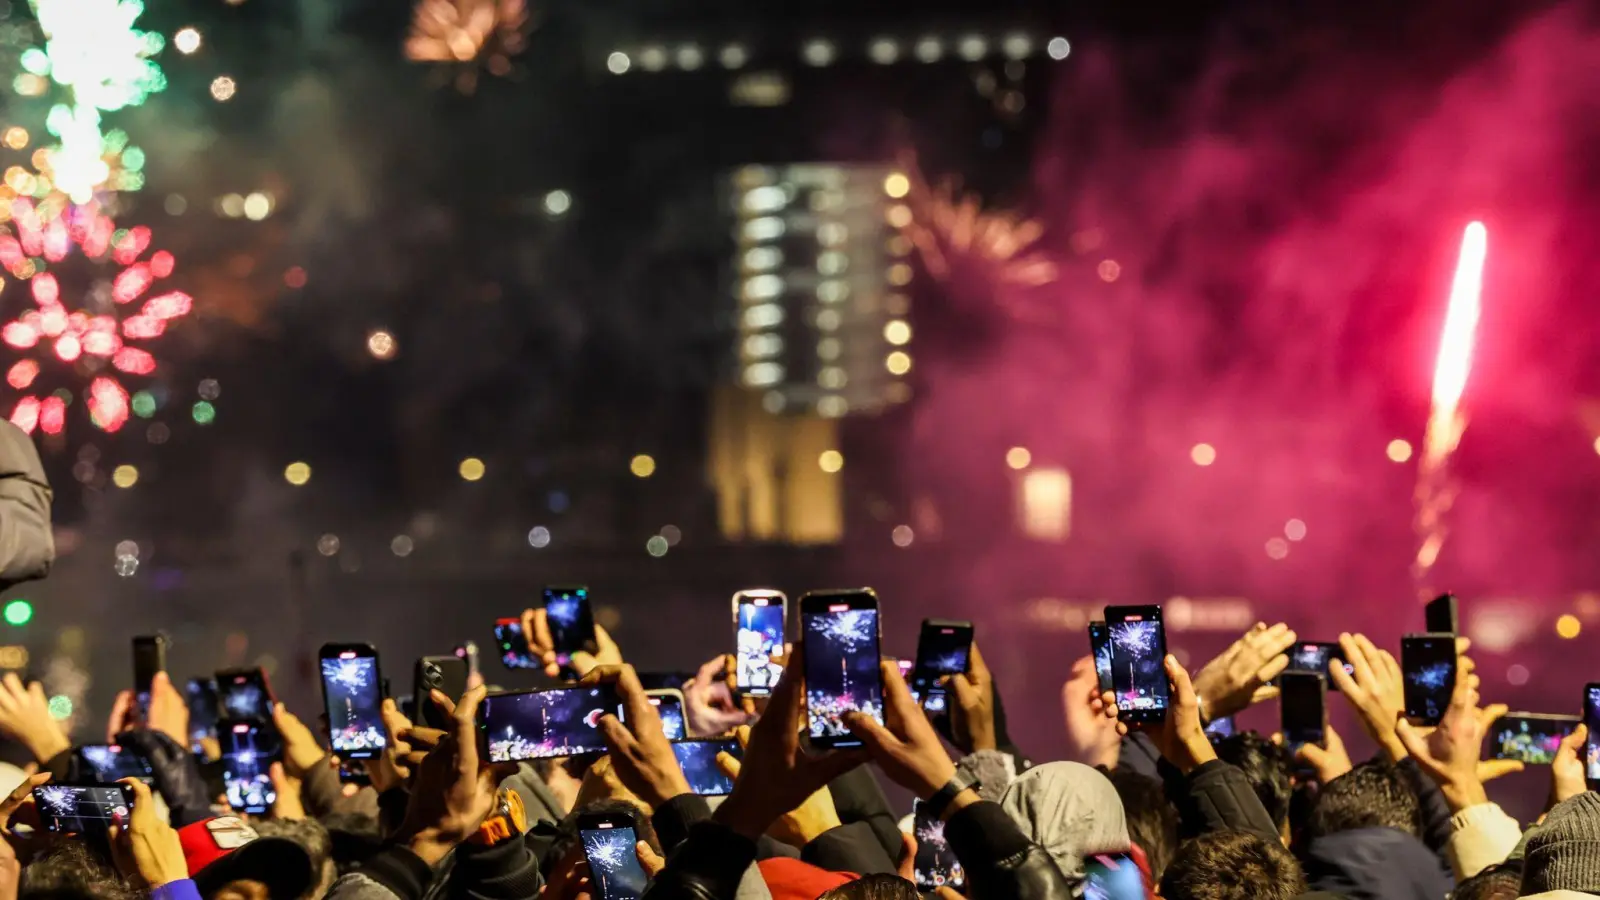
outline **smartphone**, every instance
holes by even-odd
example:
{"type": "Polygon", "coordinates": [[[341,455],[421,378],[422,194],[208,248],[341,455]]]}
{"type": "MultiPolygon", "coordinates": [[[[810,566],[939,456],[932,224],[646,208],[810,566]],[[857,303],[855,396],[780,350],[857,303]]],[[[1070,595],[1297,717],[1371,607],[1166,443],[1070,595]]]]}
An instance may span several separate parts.
{"type": "Polygon", "coordinates": [[[967,673],[974,630],[971,621],[924,619],[920,628],[916,660],[911,681],[919,686],[923,694],[920,703],[931,716],[946,713],[947,702],[946,690],[938,681],[945,676],[967,673]]]}
{"type": "Polygon", "coordinates": [[[1448,633],[1453,635],[1459,633],[1458,608],[1456,595],[1445,592],[1428,603],[1425,608],[1425,620],[1427,633],[1448,633]]]}
{"type": "Polygon", "coordinates": [[[1211,720],[1205,727],[1204,731],[1210,741],[1214,744],[1220,741],[1233,736],[1237,733],[1235,722],[1232,716],[1225,716],[1211,720]]]}
{"type": "Polygon", "coordinates": [[[812,592],[802,596],[800,614],[804,648],[808,735],[813,746],[821,748],[857,747],[862,743],[846,727],[842,719],[845,712],[860,711],[883,723],[879,619],[877,598],[869,588],[853,591],[812,592]]]}
{"type": "Polygon", "coordinates": [[[185,682],[185,693],[189,713],[191,749],[197,749],[199,742],[205,738],[216,738],[216,725],[219,718],[218,698],[214,680],[210,679],[191,678],[185,682]]]}
{"type": "Polygon", "coordinates": [[[1105,622],[1096,620],[1088,624],[1091,653],[1094,658],[1096,671],[1102,693],[1113,690],[1111,651],[1109,631],[1105,622]]]}
{"type": "Polygon", "coordinates": [[[1131,856],[1126,853],[1096,854],[1084,857],[1084,900],[1145,900],[1147,894],[1142,872],[1131,856]]]}
{"type": "Polygon", "coordinates": [[[468,640],[454,647],[454,654],[456,658],[465,662],[469,681],[473,675],[480,675],[478,646],[475,641],[468,640]]]}
{"type": "Polygon", "coordinates": [[[220,717],[261,721],[271,721],[273,697],[264,672],[261,668],[221,670],[215,673],[220,717]]]}
{"type": "Polygon", "coordinates": [[[648,879],[639,862],[635,848],[638,840],[632,816],[626,813],[590,813],[578,817],[578,831],[590,871],[591,886],[598,892],[597,900],[639,900],[648,885],[648,879]]]}
{"type": "Polygon", "coordinates": [[[487,696],[478,708],[477,723],[481,751],[488,762],[505,762],[606,752],[607,747],[598,726],[600,718],[608,713],[622,718],[623,712],[613,685],[603,684],[590,687],[575,687],[536,691],[494,693],[487,696]]]}
{"type": "Polygon", "coordinates": [[[1417,724],[1428,726],[1439,724],[1448,708],[1455,684],[1456,674],[1455,636],[1448,632],[1404,635],[1401,642],[1405,713],[1417,724]]]}
{"type": "Polygon", "coordinates": [[[46,783],[33,788],[32,792],[42,826],[49,832],[81,835],[102,834],[107,832],[114,818],[127,819],[134,800],[132,789],[125,785],[75,785],[46,783]]]}
{"type": "Polygon", "coordinates": [[[1340,645],[1335,642],[1302,642],[1291,647],[1288,657],[1288,665],[1284,672],[1314,673],[1323,676],[1327,682],[1326,690],[1337,691],[1339,686],[1329,678],[1329,666],[1332,660],[1338,660],[1343,666],[1347,674],[1353,674],[1353,666],[1344,661],[1340,645]]]}
{"type": "Polygon", "coordinates": [[[1116,695],[1119,718],[1130,725],[1158,723],[1164,721],[1167,714],[1169,690],[1164,661],[1167,651],[1161,606],[1157,605],[1140,606],[1109,606],[1104,609],[1111,653],[1113,689],[1116,695]]]}
{"type": "Polygon", "coordinates": [[[530,652],[523,632],[520,618],[508,617],[497,619],[494,628],[496,643],[499,648],[502,665],[509,670],[540,670],[543,666],[542,662],[530,652]]]}
{"type": "Polygon", "coordinates": [[[1494,723],[1491,741],[1493,759],[1517,760],[1530,765],[1548,765],[1553,763],[1561,742],[1575,730],[1579,721],[1578,716],[1526,713],[1508,713],[1494,723]]]}
{"type": "Polygon", "coordinates": [[[572,654],[581,650],[592,651],[595,647],[595,633],[587,586],[553,586],[544,588],[543,596],[549,630],[558,666],[569,668],[572,654]]]}
{"type": "Polygon", "coordinates": [[[1584,690],[1584,721],[1587,727],[1586,745],[1584,751],[1586,778],[1590,790],[1600,789],[1600,683],[1587,683],[1584,690]]]}
{"type": "Polygon", "coordinates": [[[688,737],[683,710],[684,698],[681,690],[656,688],[644,692],[656,708],[662,724],[663,731],[668,740],[681,740],[688,737]]]}
{"type": "Polygon", "coordinates": [[[319,665],[332,751],[342,759],[367,759],[377,757],[388,744],[388,736],[382,717],[383,683],[377,651],[369,643],[326,644],[319,650],[319,665]]]}
{"type": "Polygon", "coordinates": [[[110,784],[124,778],[137,778],[149,784],[154,777],[150,761],[137,752],[114,744],[93,744],[79,746],[75,751],[82,764],[82,771],[91,776],[96,783],[110,784]]]}
{"type": "Polygon", "coordinates": [[[740,591],[733,596],[733,612],[735,624],[736,670],[735,689],[748,696],[768,696],[782,673],[782,667],[772,661],[771,657],[784,653],[787,601],[784,594],[776,590],[752,589],[740,591]]]}
{"type": "Polygon", "coordinates": [[[918,845],[914,861],[914,876],[918,891],[933,892],[944,885],[960,891],[965,885],[965,875],[962,865],[949,845],[945,835],[945,823],[929,813],[926,803],[915,799],[912,819],[913,835],[918,845]]]}
{"type": "Polygon", "coordinates": [[[235,811],[250,814],[268,813],[277,798],[270,776],[270,765],[282,758],[281,738],[269,723],[243,720],[225,720],[219,724],[219,737],[223,766],[225,792],[230,807],[235,811]]]}
{"type": "Polygon", "coordinates": [[[1326,720],[1325,705],[1325,677],[1315,673],[1285,671],[1280,678],[1280,697],[1281,731],[1292,754],[1302,744],[1321,744],[1325,737],[1326,720]]]}
{"type": "Polygon", "coordinates": [[[132,649],[134,673],[134,689],[139,719],[142,722],[148,721],[150,698],[155,676],[165,670],[166,639],[163,634],[144,636],[137,636],[132,639],[132,649]]]}
{"type": "Polygon", "coordinates": [[[724,796],[732,792],[734,780],[722,772],[716,761],[718,754],[725,752],[742,761],[742,750],[736,738],[707,738],[675,741],[672,746],[679,765],[693,793],[703,796],[724,796]]]}
{"type": "Polygon", "coordinates": [[[669,689],[678,690],[695,679],[697,673],[689,672],[659,672],[638,672],[637,675],[642,688],[648,690],[669,689]]]}
{"type": "Polygon", "coordinates": [[[466,692],[469,669],[466,660],[452,656],[425,656],[418,659],[414,665],[413,686],[413,696],[418,717],[417,722],[428,727],[442,730],[448,728],[450,715],[431,700],[430,692],[437,689],[452,701],[459,700],[466,692]]]}

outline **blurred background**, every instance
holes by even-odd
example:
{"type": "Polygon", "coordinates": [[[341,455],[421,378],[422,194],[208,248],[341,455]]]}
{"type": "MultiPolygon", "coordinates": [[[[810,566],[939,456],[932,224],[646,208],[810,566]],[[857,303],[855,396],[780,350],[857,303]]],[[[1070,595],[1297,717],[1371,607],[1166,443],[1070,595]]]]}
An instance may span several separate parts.
{"type": "MultiPolygon", "coordinates": [[[[1600,17],[1581,0],[1060,2],[604,0],[0,0],[0,136],[5,394],[0,411],[34,430],[56,491],[57,571],[5,601],[0,663],[44,677],[58,711],[92,735],[130,676],[129,637],[164,629],[175,679],[259,663],[291,704],[314,709],[313,655],[324,640],[371,640],[401,692],[414,659],[469,638],[488,647],[493,620],[533,604],[543,583],[588,583],[602,622],[641,670],[685,671],[732,646],[729,597],[737,588],[875,586],[885,607],[885,652],[911,655],[922,616],[970,618],[1005,696],[1015,740],[1037,759],[1060,751],[1059,687],[1103,604],[1162,602],[1179,658],[1198,666],[1256,621],[1286,621],[1308,640],[1363,629],[1388,648],[1422,625],[1421,596],[1455,590],[1489,697],[1529,711],[1575,713],[1600,625],[1600,325],[1600,17]],[[1461,409],[1466,431],[1442,474],[1418,480],[1435,363],[1463,226],[1488,227],[1482,317],[1461,409]]],[[[490,682],[520,684],[485,653],[490,682]]],[[[1244,719],[1269,729],[1275,705],[1244,719]]]]}

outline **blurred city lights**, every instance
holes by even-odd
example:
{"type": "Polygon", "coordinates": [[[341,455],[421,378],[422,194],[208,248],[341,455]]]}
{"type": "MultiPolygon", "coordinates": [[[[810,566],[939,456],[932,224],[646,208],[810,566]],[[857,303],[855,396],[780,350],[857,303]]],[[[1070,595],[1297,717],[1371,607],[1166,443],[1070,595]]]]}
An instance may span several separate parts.
{"type": "Polygon", "coordinates": [[[1207,443],[1198,443],[1192,447],[1190,456],[1193,462],[1202,467],[1211,465],[1215,462],[1217,454],[1215,448],[1207,443]]]}
{"type": "MultiPolygon", "coordinates": [[[[1395,463],[1405,463],[1412,457],[1413,448],[1409,441],[1397,438],[1390,441],[1386,448],[1386,456],[1395,463]]],[[[1597,446],[1597,453],[1600,453],[1600,446],[1597,446]]]]}
{"type": "Polygon", "coordinates": [[[937,37],[927,36],[917,41],[914,48],[914,54],[919,61],[926,63],[935,63],[943,56],[943,46],[937,37]]]}
{"type": "Polygon", "coordinates": [[[1267,555],[1274,560],[1282,560],[1289,554],[1289,543],[1282,538],[1275,537],[1266,541],[1265,550],[1267,555]]]}
{"type": "Polygon", "coordinates": [[[511,73],[511,58],[524,50],[532,23],[525,0],[419,0],[414,9],[410,30],[404,45],[406,58],[416,62],[437,63],[454,72],[455,87],[464,94],[476,89],[480,68],[501,77],[511,73]]]}
{"type": "Polygon", "coordinates": [[[1052,60],[1064,60],[1070,54],[1071,48],[1069,41],[1063,37],[1054,37],[1046,44],[1046,51],[1052,60]]]}
{"type": "Polygon", "coordinates": [[[182,28],[173,35],[173,47],[180,53],[186,55],[194,54],[200,47],[203,39],[199,30],[191,26],[182,28]]]}
{"type": "Polygon", "coordinates": [[[284,471],[284,479],[293,486],[302,486],[308,483],[312,474],[312,468],[305,462],[298,461],[288,464],[284,471]]]}
{"type": "Polygon", "coordinates": [[[458,473],[462,479],[471,482],[479,481],[484,477],[486,469],[485,464],[479,459],[472,456],[462,460],[458,467],[458,473]]]}
{"type": "Polygon", "coordinates": [[[550,545],[551,539],[551,533],[549,529],[544,526],[536,526],[529,531],[527,536],[527,540],[530,546],[536,549],[542,549],[550,545]]]}
{"type": "Polygon", "coordinates": [[[894,172],[886,177],[884,183],[884,191],[889,197],[898,199],[906,197],[910,190],[910,180],[904,173],[894,172]]]}
{"type": "Polygon", "coordinates": [[[393,538],[390,545],[391,551],[395,556],[403,558],[409,556],[413,551],[415,547],[414,540],[407,535],[402,534],[393,538]]]}
{"type": "Polygon", "coordinates": [[[1581,623],[1577,616],[1570,614],[1563,614],[1556,620],[1556,632],[1562,639],[1573,639],[1578,637],[1582,630],[1581,623]]]}
{"type": "Polygon", "coordinates": [[[1033,41],[1027,34],[1017,33],[1006,36],[1002,43],[1002,50],[1007,57],[1014,60],[1020,60],[1026,58],[1033,51],[1033,41]]]}
{"type": "Polygon", "coordinates": [[[1008,450],[1005,457],[1007,466],[1014,470],[1024,470],[1031,464],[1032,458],[1031,453],[1027,447],[1015,446],[1008,450]]]}
{"type": "Polygon", "coordinates": [[[686,44],[680,46],[676,52],[676,62],[678,67],[686,71],[698,70],[704,64],[704,53],[697,44],[686,44]]]}
{"type": "Polygon", "coordinates": [[[611,73],[620,75],[626,73],[631,67],[631,59],[627,54],[620,51],[614,51],[607,56],[607,68],[611,73]]]}
{"type": "Polygon", "coordinates": [[[32,604],[26,599],[17,598],[6,603],[3,612],[3,616],[7,624],[14,626],[21,626],[27,624],[33,617],[34,612],[32,604]]]}
{"type": "Polygon", "coordinates": [[[201,380],[197,388],[197,392],[202,399],[215,401],[220,395],[220,383],[215,379],[208,378],[201,380]]]}
{"type": "Polygon", "coordinates": [[[881,37],[872,40],[868,46],[868,56],[873,62],[885,65],[894,63],[899,59],[900,51],[898,43],[891,38],[881,37]]]}
{"type": "Polygon", "coordinates": [[[907,548],[914,542],[914,530],[908,525],[901,524],[895,527],[891,533],[891,539],[895,546],[902,548],[907,548]]]}
{"type": "Polygon", "coordinates": [[[682,533],[680,528],[671,524],[667,524],[662,527],[659,533],[669,546],[675,546],[681,542],[682,538],[682,533]]]}
{"type": "Polygon", "coordinates": [[[181,216],[187,211],[188,201],[182,194],[169,194],[164,201],[164,209],[169,215],[176,216],[181,216]]]}
{"type": "Polygon", "coordinates": [[[1303,540],[1306,535],[1306,525],[1302,520],[1296,519],[1289,519],[1285,526],[1284,532],[1288,540],[1297,542],[1303,540]]]}
{"type": "Polygon", "coordinates": [[[223,215],[230,218],[241,218],[245,212],[245,199],[242,194],[230,193],[219,199],[217,206],[218,211],[223,215]]]}
{"type": "Polygon", "coordinates": [[[815,39],[805,42],[802,48],[802,57],[807,64],[814,66],[827,66],[835,60],[837,52],[832,42],[824,39],[815,39]]]}
{"type": "Polygon", "coordinates": [[[370,355],[379,360],[388,360],[393,358],[397,351],[397,342],[390,332],[383,330],[375,330],[368,335],[366,343],[367,349],[370,355]]]}
{"type": "Polygon", "coordinates": [[[912,334],[910,325],[906,321],[895,319],[886,323],[884,329],[884,338],[890,344],[896,346],[903,346],[909,342],[912,334]]]}
{"type": "Polygon", "coordinates": [[[1506,679],[1508,683],[1514,686],[1521,686],[1526,684],[1530,676],[1529,670],[1524,666],[1520,664],[1513,664],[1507,667],[1506,674],[1506,679]]]}
{"type": "Polygon", "coordinates": [[[5,130],[3,137],[4,144],[11,149],[18,150],[25,148],[29,141],[29,134],[27,130],[19,126],[11,126],[5,130]]]}
{"type": "Polygon", "coordinates": [[[632,474],[640,479],[649,478],[656,470],[656,461],[648,454],[638,454],[631,459],[629,468],[632,474]]]}
{"type": "Polygon", "coordinates": [[[733,69],[741,68],[748,60],[748,53],[743,45],[735,43],[724,46],[719,53],[719,61],[724,68],[733,69]]]}
{"type": "Polygon", "coordinates": [[[292,289],[299,289],[304,287],[307,283],[307,275],[305,270],[299,266],[294,266],[285,271],[284,277],[284,282],[286,286],[292,289]]]}
{"type": "Polygon", "coordinates": [[[666,67],[668,60],[668,54],[664,47],[656,46],[650,46],[642,49],[638,56],[639,65],[646,71],[659,72],[666,67]]]}
{"type": "Polygon", "coordinates": [[[653,557],[661,557],[665,556],[669,549],[669,545],[666,539],[658,534],[648,539],[646,546],[647,552],[653,557]]]}
{"type": "Polygon", "coordinates": [[[133,487],[138,482],[139,476],[138,470],[134,465],[124,464],[115,468],[112,475],[113,484],[119,488],[125,489],[133,487]]]}
{"type": "Polygon", "coordinates": [[[561,217],[570,210],[572,202],[570,194],[566,191],[557,189],[548,192],[543,199],[543,208],[550,217],[561,217]]]}
{"type": "Polygon", "coordinates": [[[889,225],[899,229],[905,229],[911,225],[913,218],[909,205],[897,204],[890,207],[886,212],[885,218],[889,225]]]}
{"type": "Polygon", "coordinates": [[[980,35],[969,35],[960,39],[957,45],[957,53],[965,60],[972,62],[980,61],[988,53],[988,41],[980,35]]]}
{"type": "Polygon", "coordinates": [[[252,221],[262,221],[270,215],[272,208],[272,200],[270,196],[261,192],[253,192],[244,199],[242,206],[242,213],[252,221]]]}
{"type": "Polygon", "coordinates": [[[211,95],[217,102],[225,102],[230,100],[234,97],[237,87],[233,78],[225,75],[216,77],[211,83],[210,88],[211,95]]]}
{"type": "Polygon", "coordinates": [[[831,449],[822,452],[819,456],[818,463],[819,467],[823,472],[831,474],[841,471],[844,464],[844,457],[839,451],[831,449]]]}
{"type": "Polygon", "coordinates": [[[317,540],[317,549],[320,554],[326,557],[331,557],[339,552],[341,544],[340,540],[337,535],[331,534],[324,534],[317,540]]]}
{"type": "Polygon", "coordinates": [[[904,375],[908,373],[912,366],[911,356],[903,351],[893,351],[885,358],[885,367],[892,375],[904,375]]]}
{"type": "Polygon", "coordinates": [[[197,424],[204,425],[212,424],[216,417],[216,410],[212,403],[203,400],[195,403],[192,408],[191,417],[197,424]]]}
{"type": "Polygon", "coordinates": [[[137,542],[130,540],[124,540],[117,543],[114,548],[114,555],[118,558],[130,557],[136,559],[141,555],[141,549],[137,542]]]}

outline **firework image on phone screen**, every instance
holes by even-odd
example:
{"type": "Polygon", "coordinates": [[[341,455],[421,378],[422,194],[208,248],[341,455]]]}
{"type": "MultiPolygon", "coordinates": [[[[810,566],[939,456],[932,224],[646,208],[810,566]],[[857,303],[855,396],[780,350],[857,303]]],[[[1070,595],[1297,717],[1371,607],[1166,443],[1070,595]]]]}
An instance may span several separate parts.
{"type": "Polygon", "coordinates": [[[131,789],[121,785],[93,786],[58,784],[43,784],[33,788],[32,793],[41,823],[48,832],[85,835],[106,833],[115,818],[128,819],[132,806],[131,789]]]}
{"type": "Polygon", "coordinates": [[[879,628],[876,598],[866,591],[807,595],[802,600],[801,618],[804,643],[808,732],[813,744],[824,747],[860,746],[860,741],[852,735],[842,719],[847,712],[860,711],[882,723],[882,682],[879,666],[879,628]]]}
{"type": "Polygon", "coordinates": [[[651,703],[655,707],[661,722],[664,735],[670,741],[681,740],[687,737],[686,723],[683,711],[683,699],[681,691],[667,690],[646,691],[651,703]]]}
{"type": "Polygon", "coordinates": [[[1289,649],[1287,672],[1302,672],[1322,675],[1327,680],[1327,690],[1338,691],[1337,684],[1331,680],[1329,666],[1331,661],[1339,660],[1347,674],[1353,675],[1353,666],[1343,660],[1342,649],[1336,642],[1300,642],[1289,649]]]}
{"type": "Polygon", "coordinates": [[[364,759],[376,757],[387,745],[388,736],[382,719],[382,683],[376,651],[368,645],[325,645],[319,655],[325,704],[333,752],[343,758],[364,759]]]}
{"type": "Polygon", "coordinates": [[[591,883],[599,892],[598,900],[638,900],[648,885],[648,879],[638,860],[636,846],[638,839],[632,825],[621,822],[587,822],[580,819],[580,838],[591,873],[591,883]],[[584,828],[585,823],[596,827],[584,828]]]}
{"type": "Polygon", "coordinates": [[[111,784],[125,778],[136,778],[150,784],[153,777],[151,762],[136,751],[113,744],[80,745],[77,752],[97,782],[104,784],[111,784]]]}
{"type": "Polygon", "coordinates": [[[228,720],[219,725],[219,741],[221,745],[225,791],[230,807],[236,811],[252,814],[268,813],[277,798],[270,777],[270,765],[281,756],[281,741],[274,729],[265,723],[228,720]]]}
{"type": "Polygon", "coordinates": [[[1584,750],[1586,777],[1591,790],[1600,787],[1600,683],[1588,683],[1584,690],[1584,719],[1587,729],[1586,744],[1584,750]]]}
{"type": "Polygon", "coordinates": [[[591,648],[595,639],[594,626],[587,587],[549,587],[544,589],[544,602],[547,624],[558,665],[567,667],[573,653],[591,648]]]}
{"type": "Polygon", "coordinates": [[[719,753],[726,752],[742,762],[742,751],[736,738],[714,738],[676,741],[672,746],[679,765],[693,793],[703,796],[722,796],[731,793],[734,779],[723,773],[716,760],[719,753]]]}
{"type": "Polygon", "coordinates": [[[965,874],[960,862],[950,847],[945,834],[945,823],[929,813],[926,804],[914,800],[913,823],[913,835],[917,843],[917,849],[914,861],[914,874],[917,888],[922,891],[934,891],[943,885],[959,890],[965,886],[965,874]]]}
{"type": "Polygon", "coordinates": [[[1404,635],[1401,642],[1405,714],[1421,725],[1436,725],[1441,721],[1448,706],[1455,686],[1456,666],[1455,636],[1443,633],[1416,635],[1404,635]]]}
{"type": "Polygon", "coordinates": [[[516,670],[541,670],[544,664],[528,649],[520,618],[508,618],[498,618],[494,627],[494,634],[501,661],[505,668],[516,670]]]}
{"type": "Polygon", "coordinates": [[[225,670],[215,673],[215,679],[220,717],[266,721],[272,718],[272,701],[264,675],[259,668],[225,670]]]}
{"type": "Polygon", "coordinates": [[[1091,649],[1100,688],[1102,692],[1113,690],[1111,646],[1108,627],[1102,620],[1089,623],[1088,629],[1091,649]]]}
{"type": "Polygon", "coordinates": [[[1142,873],[1131,856],[1125,853],[1095,854],[1084,858],[1084,900],[1144,900],[1147,896],[1142,873]]]}
{"type": "Polygon", "coordinates": [[[1105,613],[1112,658],[1112,680],[1120,717],[1131,723],[1146,723],[1163,721],[1167,713],[1169,688],[1165,668],[1166,644],[1161,607],[1148,606],[1107,607],[1105,613]]]}
{"type": "Polygon", "coordinates": [[[754,696],[769,695],[782,673],[782,666],[772,660],[773,656],[782,654],[784,649],[785,601],[783,595],[776,592],[753,591],[739,593],[735,598],[736,632],[736,687],[740,692],[754,696]]]}
{"type": "Polygon", "coordinates": [[[621,708],[612,685],[593,686],[536,691],[492,694],[485,698],[478,709],[478,726],[490,762],[505,762],[605,752],[607,746],[599,729],[600,718],[608,714],[621,717],[621,708]]]}

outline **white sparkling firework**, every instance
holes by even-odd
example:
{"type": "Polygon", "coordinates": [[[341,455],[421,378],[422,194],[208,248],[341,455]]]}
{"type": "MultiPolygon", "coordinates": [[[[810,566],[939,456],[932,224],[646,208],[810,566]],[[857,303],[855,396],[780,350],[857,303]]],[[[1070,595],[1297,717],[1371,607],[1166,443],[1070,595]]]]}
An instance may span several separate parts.
{"type": "Polygon", "coordinates": [[[362,659],[349,659],[333,660],[324,660],[325,675],[329,680],[353,690],[367,687],[371,667],[362,659]]]}
{"type": "Polygon", "coordinates": [[[45,785],[39,789],[39,799],[48,809],[51,813],[57,816],[69,816],[75,814],[76,804],[76,795],[71,787],[52,785],[45,785]]]}
{"type": "Polygon", "coordinates": [[[846,652],[853,652],[876,637],[876,610],[854,609],[829,614],[822,619],[817,630],[820,636],[834,643],[846,652]]]}
{"type": "Polygon", "coordinates": [[[628,843],[624,834],[618,832],[585,835],[586,853],[592,864],[599,863],[601,868],[613,871],[625,864],[626,854],[635,853],[634,847],[628,843]]]}
{"type": "Polygon", "coordinates": [[[1157,631],[1157,622],[1123,622],[1112,627],[1110,633],[1112,642],[1124,651],[1134,656],[1141,656],[1147,654],[1154,648],[1157,631]]]}
{"type": "Polygon", "coordinates": [[[946,842],[945,831],[945,822],[937,820],[925,822],[917,829],[916,836],[919,842],[936,845],[941,845],[946,842]]]}

